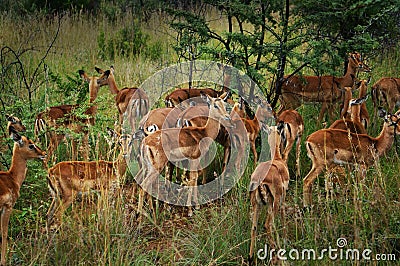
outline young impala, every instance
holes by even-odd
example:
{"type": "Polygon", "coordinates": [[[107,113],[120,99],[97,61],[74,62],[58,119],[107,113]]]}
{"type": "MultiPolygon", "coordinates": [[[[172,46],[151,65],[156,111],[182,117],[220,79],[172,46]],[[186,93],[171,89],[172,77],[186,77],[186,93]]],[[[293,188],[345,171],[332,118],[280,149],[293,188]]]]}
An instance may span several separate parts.
{"type": "Polygon", "coordinates": [[[250,192],[250,199],[252,210],[251,219],[252,219],[250,248],[249,259],[250,265],[253,261],[254,249],[256,240],[258,220],[262,205],[268,205],[267,216],[264,226],[268,235],[272,235],[272,226],[274,218],[280,208],[282,223],[284,224],[285,207],[284,206],[285,198],[290,179],[288,167],[281,155],[281,137],[283,133],[283,129],[284,123],[279,123],[278,126],[269,127],[265,124],[264,127],[268,133],[268,140],[271,150],[271,156],[272,160],[265,162],[261,162],[256,168],[251,176],[249,188],[250,192]]]}
{"type": "Polygon", "coordinates": [[[287,109],[295,109],[303,103],[322,103],[321,110],[317,121],[322,121],[325,112],[328,110],[330,115],[331,120],[333,117],[333,110],[332,105],[341,100],[342,95],[338,87],[349,87],[353,86],[354,81],[357,71],[369,72],[370,68],[363,62],[362,57],[359,53],[355,52],[356,53],[350,53],[348,59],[347,70],[344,76],[340,77],[328,76],[299,76],[285,77],[285,81],[282,86],[281,105],[280,112],[287,109]]]}
{"type": "Polygon", "coordinates": [[[27,170],[27,160],[36,159],[44,159],[47,154],[39,148],[30,140],[24,136],[20,136],[11,126],[10,128],[11,136],[15,143],[14,143],[12,160],[10,169],[6,172],[0,171],[0,186],[1,230],[2,241],[1,258],[0,265],[6,265],[7,244],[9,220],[13,208],[20,195],[20,189],[25,179],[27,170]]]}
{"type": "Polygon", "coordinates": [[[285,137],[283,141],[283,148],[282,157],[287,163],[290,151],[296,141],[296,176],[300,178],[300,154],[301,138],[303,134],[304,130],[304,122],[302,116],[295,110],[284,110],[279,116],[276,120],[277,124],[281,123],[285,123],[286,126],[284,127],[285,131],[286,131],[284,135],[285,137]]]}
{"type": "MultiPolygon", "coordinates": [[[[165,167],[168,161],[175,162],[186,160],[190,160],[189,169],[190,172],[188,184],[189,188],[186,204],[189,208],[188,216],[192,216],[192,195],[196,206],[198,206],[197,189],[197,181],[198,175],[197,171],[199,166],[201,157],[209,148],[211,141],[215,139],[219,131],[220,123],[225,120],[229,125],[230,117],[226,111],[223,100],[219,98],[212,98],[204,93],[202,96],[207,102],[210,109],[209,117],[214,119],[208,119],[205,127],[191,127],[164,129],[157,131],[143,139],[140,150],[140,154],[142,166],[135,178],[144,190],[151,194],[153,184],[157,183],[157,178],[165,167]]],[[[142,214],[143,198],[143,192],[142,190],[139,198],[138,213],[142,214]]]]}
{"type": "Polygon", "coordinates": [[[78,192],[88,192],[91,190],[108,190],[117,187],[122,180],[127,168],[126,158],[129,154],[129,149],[126,143],[127,137],[124,135],[119,135],[118,141],[122,150],[115,161],[106,161],[102,160],[94,161],[64,161],[56,164],[48,170],[48,175],[49,187],[52,197],[52,201],[47,216],[49,228],[56,228],[61,222],[63,213],[71,204],[78,192]]]}
{"type": "Polygon", "coordinates": [[[356,164],[359,166],[359,174],[362,178],[366,173],[367,168],[374,164],[377,159],[388,151],[393,144],[395,135],[400,135],[400,121],[399,112],[393,115],[385,112],[381,110],[381,116],[385,118],[382,130],[379,136],[375,138],[364,134],[358,134],[350,133],[346,131],[338,129],[325,129],[319,130],[313,133],[307,138],[306,143],[307,152],[312,162],[312,167],[310,171],[304,179],[303,189],[304,205],[309,206],[312,202],[312,183],[324,169],[329,169],[335,165],[348,165],[352,166],[356,164]]]}

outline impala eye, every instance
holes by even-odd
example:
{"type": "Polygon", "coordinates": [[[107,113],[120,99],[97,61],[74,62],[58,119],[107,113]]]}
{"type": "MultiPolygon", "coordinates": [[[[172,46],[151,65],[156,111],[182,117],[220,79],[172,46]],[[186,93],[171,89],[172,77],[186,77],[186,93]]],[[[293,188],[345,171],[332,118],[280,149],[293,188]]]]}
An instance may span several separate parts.
{"type": "Polygon", "coordinates": [[[36,147],[35,146],[34,144],[31,144],[27,147],[30,147],[28,148],[32,150],[36,147]]]}

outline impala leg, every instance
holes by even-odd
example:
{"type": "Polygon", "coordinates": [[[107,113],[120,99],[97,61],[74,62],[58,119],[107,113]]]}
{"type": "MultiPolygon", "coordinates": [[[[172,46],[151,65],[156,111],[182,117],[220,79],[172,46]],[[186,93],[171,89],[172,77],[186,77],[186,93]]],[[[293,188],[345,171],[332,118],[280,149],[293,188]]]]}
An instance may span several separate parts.
{"type": "Polygon", "coordinates": [[[282,195],[279,200],[279,204],[281,219],[281,221],[283,229],[284,236],[286,239],[287,234],[286,221],[286,211],[285,204],[286,192],[284,189],[282,192],[282,195]]]}
{"type": "Polygon", "coordinates": [[[62,199],[61,199],[57,209],[57,212],[56,217],[58,225],[60,225],[62,221],[62,216],[67,208],[72,204],[73,200],[73,198],[72,193],[68,195],[63,195],[62,199]]]}
{"type": "Polygon", "coordinates": [[[82,142],[83,152],[82,156],[85,161],[88,161],[89,159],[89,139],[88,132],[84,132],[83,135],[82,142]]]}
{"type": "Polygon", "coordinates": [[[78,157],[78,150],[76,140],[72,139],[71,140],[71,159],[72,161],[76,161],[78,157]]]}
{"type": "Polygon", "coordinates": [[[320,113],[318,117],[318,121],[320,124],[322,120],[323,121],[325,113],[326,113],[327,108],[327,104],[324,102],[323,101],[321,108],[320,113]]]}
{"type": "Polygon", "coordinates": [[[300,150],[301,146],[301,138],[299,135],[296,139],[296,173],[297,177],[300,177],[301,174],[300,169],[300,158],[301,148],[300,150]]]}
{"type": "Polygon", "coordinates": [[[312,168],[303,181],[303,194],[304,206],[306,207],[311,205],[312,203],[312,184],[314,181],[322,171],[323,169],[323,165],[316,167],[313,164],[312,168]]]}
{"type": "Polygon", "coordinates": [[[223,164],[222,172],[224,172],[226,168],[230,155],[230,145],[225,145],[224,149],[224,153],[223,164]]]}
{"type": "Polygon", "coordinates": [[[255,245],[256,243],[257,231],[257,227],[259,215],[259,205],[256,201],[255,199],[257,191],[257,190],[253,191],[252,191],[250,196],[251,200],[252,210],[251,218],[252,222],[251,233],[251,238],[249,256],[249,263],[250,265],[253,263],[254,257],[253,259],[255,245]]]}
{"type": "Polygon", "coordinates": [[[53,223],[54,217],[55,212],[58,207],[59,204],[56,203],[60,201],[55,197],[53,197],[51,204],[47,213],[47,223],[48,227],[53,223]]]}
{"type": "Polygon", "coordinates": [[[335,103],[331,103],[327,105],[329,120],[329,121],[331,124],[334,120],[335,122],[334,115],[334,110],[336,110],[336,105],[335,103]]]}
{"type": "MultiPolygon", "coordinates": [[[[189,189],[187,201],[186,205],[188,206],[188,215],[190,218],[193,214],[192,205],[192,196],[197,199],[197,189],[195,189],[197,185],[197,171],[190,171],[189,174],[189,179],[188,183],[189,189]]],[[[195,201],[196,204],[199,202],[195,201]]]]}
{"type": "Polygon", "coordinates": [[[6,265],[7,246],[8,236],[8,229],[9,221],[12,209],[10,208],[4,207],[6,208],[3,208],[1,216],[1,222],[2,242],[2,246],[1,261],[1,265],[6,265]]]}
{"type": "Polygon", "coordinates": [[[251,150],[253,154],[254,162],[254,167],[258,166],[257,165],[258,157],[255,145],[255,142],[250,142],[251,144],[251,150]]]}

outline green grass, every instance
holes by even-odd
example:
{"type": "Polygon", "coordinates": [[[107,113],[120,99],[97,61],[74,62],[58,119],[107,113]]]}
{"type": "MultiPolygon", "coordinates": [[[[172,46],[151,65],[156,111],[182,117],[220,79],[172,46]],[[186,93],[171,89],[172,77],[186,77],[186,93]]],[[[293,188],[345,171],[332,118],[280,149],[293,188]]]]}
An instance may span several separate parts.
{"type": "MultiPolygon", "coordinates": [[[[39,162],[30,162],[27,178],[21,190],[21,196],[16,205],[10,223],[8,265],[245,265],[249,250],[250,228],[248,185],[253,168],[251,159],[244,175],[235,187],[221,199],[205,205],[191,218],[185,217],[186,208],[172,206],[172,210],[165,210],[162,204],[158,205],[156,222],[145,218],[139,228],[134,214],[135,200],[130,201],[124,193],[110,199],[108,195],[94,196],[89,200],[78,201],[64,216],[64,224],[56,234],[48,234],[45,229],[46,214],[51,201],[47,186],[46,173],[39,162]]],[[[335,248],[338,237],[346,238],[349,248],[370,249],[375,253],[395,254],[400,258],[400,185],[398,181],[400,166],[397,152],[394,148],[374,167],[369,169],[367,178],[358,185],[349,173],[345,188],[335,188],[333,198],[326,195],[322,175],[313,186],[314,209],[302,212],[302,180],[294,177],[294,152],[290,155],[289,166],[292,176],[287,197],[288,212],[286,217],[287,235],[283,232],[279,216],[276,220],[274,238],[278,248],[295,249],[313,248],[319,250],[330,247],[335,248]]],[[[149,58],[145,53],[137,56],[117,56],[113,59],[99,59],[98,35],[103,31],[106,38],[112,38],[120,30],[134,21],[134,15],[119,16],[113,24],[100,15],[96,18],[84,15],[72,14],[62,16],[60,34],[51,53],[46,59],[46,64],[51,71],[63,79],[68,75],[75,75],[80,68],[95,75],[94,66],[105,68],[114,64],[118,87],[138,86],[147,78],[164,67],[176,62],[177,58],[169,44],[173,41],[164,23],[158,24],[155,18],[140,26],[149,37],[149,45],[157,45],[158,41],[165,40],[161,45],[162,53],[160,58],[149,58]]],[[[16,21],[5,15],[0,15],[0,27],[7,30],[0,35],[1,44],[10,46],[17,50],[19,46],[26,47],[31,45],[42,48],[22,58],[29,75],[38,63],[57,26],[57,20],[38,17],[23,21],[16,21]]],[[[113,127],[117,114],[113,96],[103,87],[98,98],[99,108],[96,125],[90,132],[91,158],[106,158],[107,147],[103,137],[105,126],[113,127]]],[[[382,58],[371,58],[369,64],[374,66],[372,83],[383,76],[397,75],[400,52],[394,51],[382,58]]],[[[33,95],[34,110],[40,111],[57,102],[62,102],[63,91],[53,92],[54,84],[42,82],[33,95]]],[[[20,88],[18,76],[13,78],[16,89],[14,97],[19,97],[18,105],[6,106],[11,113],[18,106],[18,113],[27,124],[28,130],[27,134],[33,137],[33,121],[35,113],[26,106],[26,91],[20,88]]],[[[319,106],[306,106],[299,109],[306,123],[303,139],[319,128],[314,120],[319,111],[319,106]]],[[[291,261],[288,265],[354,265],[354,261],[334,261],[327,258],[321,261],[291,261]]],[[[264,212],[260,218],[256,250],[263,248],[268,240],[262,226],[265,218],[264,212]]],[[[301,159],[301,177],[305,176],[312,165],[302,144],[301,159]]],[[[373,118],[374,123],[369,131],[369,135],[378,136],[382,124],[379,119],[373,118]]],[[[67,160],[66,154],[69,147],[62,144],[58,151],[59,160],[67,160]]],[[[369,101],[368,106],[371,115],[374,109],[369,101]]],[[[260,260],[257,265],[268,264],[260,260]]]]}

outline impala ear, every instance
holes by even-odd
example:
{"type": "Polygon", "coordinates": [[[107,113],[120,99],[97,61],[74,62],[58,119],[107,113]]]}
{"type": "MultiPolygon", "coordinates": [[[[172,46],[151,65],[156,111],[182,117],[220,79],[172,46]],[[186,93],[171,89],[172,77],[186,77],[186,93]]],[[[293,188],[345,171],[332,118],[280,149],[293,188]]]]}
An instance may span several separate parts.
{"type": "Polygon", "coordinates": [[[9,115],[10,114],[6,114],[7,121],[11,122],[12,123],[16,123],[17,122],[13,114],[9,115]]]}
{"type": "Polygon", "coordinates": [[[86,82],[90,82],[90,79],[84,70],[79,70],[78,72],[82,79],[86,81],[86,82]]]}
{"type": "Polygon", "coordinates": [[[104,72],[105,71],[97,67],[95,67],[95,69],[99,74],[103,74],[104,72]]]}
{"type": "Polygon", "coordinates": [[[210,104],[211,100],[210,102],[210,98],[209,95],[205,94],[204,92],[200,92],[200,94],[201,98],[209,104],[210,104]]]}

